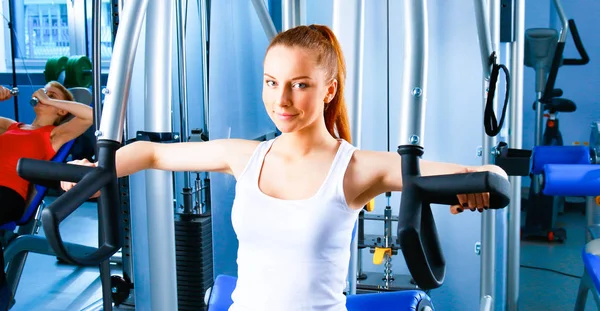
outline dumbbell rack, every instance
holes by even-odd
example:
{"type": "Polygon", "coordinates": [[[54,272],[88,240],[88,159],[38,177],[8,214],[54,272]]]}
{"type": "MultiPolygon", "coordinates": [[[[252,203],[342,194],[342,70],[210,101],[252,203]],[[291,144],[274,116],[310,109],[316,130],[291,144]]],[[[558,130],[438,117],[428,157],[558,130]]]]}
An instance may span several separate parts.
{"type": "Polygon", "coordinates": [[[397,237],[392,234],[392,223],[398,221],[398,216],[392,216],[392,210],[389,204],[391,193],[386,193],[386,197],[388,202],[383,215],[378,215],[365,213],[365,208],[359,213],[358,232],[359,266],[360,264],[362,249],[368,248],[371,254],[378,255],[379,252],[384,252],[383,262],[384,268],[383,272],[363,272],[359,267],[356,287],[358,293],[381,292],[419,289],[410,275],[393,274],[392,267],[392,256],[397,255],[400,248],[397,242],[397,237]],[[377,221],[383,221],[384,225],[384,231],[383,235],[364,234],[364,220],[377,221]]]}

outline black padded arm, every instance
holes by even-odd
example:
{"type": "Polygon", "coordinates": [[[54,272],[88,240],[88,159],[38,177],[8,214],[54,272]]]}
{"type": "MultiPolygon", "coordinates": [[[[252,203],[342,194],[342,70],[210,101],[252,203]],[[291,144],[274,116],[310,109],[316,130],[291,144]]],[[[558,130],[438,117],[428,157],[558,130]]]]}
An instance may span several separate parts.
{"type": "Polygon", "coordinates": [[[81,265],[96,265],[106,260],[120,249],[122,242],[121,235],[120,206],[115,164],[116,150],[121,146],[117,143],[112,141],[98,141],[98,167],[93,168],[67,164],[28,159],[20,159],[16,169],[20,176],[29,180],[49,180],[78,182],[73,188],[59,197],[42,211],[42,221],[45,234],[48,242],[55,252],[57,256],[71,263],[81,265]],[[101,194],[98,206],[99,231],[101,244],[92,254],[70,254],[64,244],[59,229],[60,223],[98,191],[100,190],[101,194]]]}

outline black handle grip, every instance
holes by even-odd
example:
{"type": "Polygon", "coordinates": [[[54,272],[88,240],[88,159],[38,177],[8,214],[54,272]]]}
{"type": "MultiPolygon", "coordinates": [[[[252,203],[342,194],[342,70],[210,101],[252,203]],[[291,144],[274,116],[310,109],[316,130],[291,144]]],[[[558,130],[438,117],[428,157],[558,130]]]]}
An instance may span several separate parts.
{"type": "Polygon", "coordinates": [[[417,285],[421,288],[426,290],[440,287],[444,282],[446,266],[430,204],[446,204],[453,205],[458,204],[457,194],[481,193],[490,192],[490,208],[502,208],[509,204],[510,185],[508,180],[497,174],[484,172],[420,177],[419,159],[424,152],[420,146],[398,146],[398,152],[402,157],[402,172],[403,184],[402,197],[398,219],[398,242],[400,246],[408,268],[417,285]]]}
{"type": "Polygon", "coordinates": [[[474,173],[468,173],[448,175],[430,176],[420,177],[414,181],[421,193],[423,200],[432,204],[438,204],[455,205],[459,204],[457,194],[468,194],[489,192],[490,198],[490,204],[489,208],[497,209],[506,207],[510,201],[510,185],[505,178],[497,174],[490,172],[478,172],[474,173]]]}
{"type": "Polygon", "coordinates": [[[26,179],[51,180],[79,182],[72,189],[66,192],[44,209],[42,213],[42,222],[46,238],[58,257],[74,264],[83,265],[96,265],[106,260],[120,249],[122,244],[121,233],[120,208],[117,180],[115,169],[115,154],[120,145],[116,142],[100,140],[98,144],[98,167],[93,168],[66,164],[27,159],[21,159],[17,165],[17,169],[20,176],[26,179]],[[98,222],[100,247],[90,254],[73,254],[68,251],[63,242],[59,229],[60,222],[66,218],[83,203],[100,189],[101,195],[98,205],[98,222]]]}

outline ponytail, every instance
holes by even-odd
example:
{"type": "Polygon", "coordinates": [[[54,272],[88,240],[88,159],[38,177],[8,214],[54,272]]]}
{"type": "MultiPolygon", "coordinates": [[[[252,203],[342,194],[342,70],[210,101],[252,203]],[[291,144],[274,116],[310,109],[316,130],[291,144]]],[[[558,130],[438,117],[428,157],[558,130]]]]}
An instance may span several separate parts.
{"type": "Polygon", "coordinates": [[[333,98],[326,106],[324,113],[326,126],[329,132],[333,137],[337,137],[345,140],[351,143],[351,134],[344,94],[346,75],[346,65],[341,47],[335,35],[332,30],[325,26],[312,25],[316,28],[327,38],[331,45],[335,59],[335,78],[337,81],[337,91],[333,98]]]}
{"type": "Polygon", "coordinates": [[[346,75],[346,68],[343,53],[340,45],[334,33],[329,27],[321,25],[311,25],[309,26],[299,26],[278,34],[271,42],[267,51],[272,47],[276,45],[295,46],[301,47],[316,52],[318,64],[324,67],[330,76],[330,82],[334,79],[337,81],[337,88],[336,93],[333,98],[329,103],[325,103],[324,116],[326,127],[328,131],[333,137],[343,139],[352,144],[351,138],[351,134],[344,94],[346,75]]]}

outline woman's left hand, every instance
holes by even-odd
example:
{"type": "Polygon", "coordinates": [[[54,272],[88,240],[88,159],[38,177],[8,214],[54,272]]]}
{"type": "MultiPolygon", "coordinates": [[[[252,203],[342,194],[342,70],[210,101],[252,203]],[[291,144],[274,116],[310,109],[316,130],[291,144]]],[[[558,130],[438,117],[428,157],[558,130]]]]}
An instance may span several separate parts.
{"type": "Polygon", "coordinates": [[[48,104],[50,98],[48,96],[43,88],[41,88],[34,92],[35,93],[31,96],[38,99],[40,103],[47,104],[48,104]]]}
{"type": "MultiPolygon", "coordinates": [[[[486,192],[487,193],[466,194],[462,194],[458,195],[458,198],[460,205],[455,205],[450,207],[451,214],[458,214],[462,212],[466,209],[473,211],[479,211],[480,213],[489,208],[490,202],[490,194],[486,192]]],[[[477,167],[469,167],[456,173],[459,173],[490,172],[495,173],[508,179],[508,177],[505,171],[499,167],[495,165],[484,165],[477,167]]]]}

